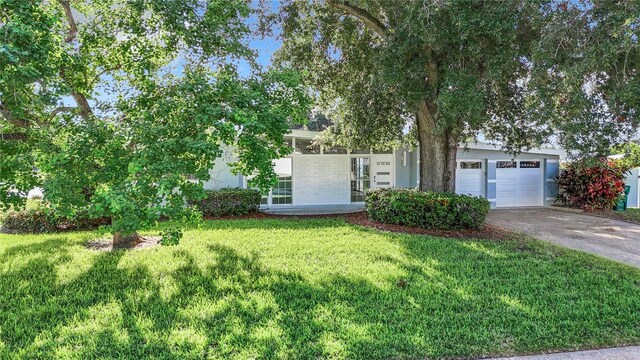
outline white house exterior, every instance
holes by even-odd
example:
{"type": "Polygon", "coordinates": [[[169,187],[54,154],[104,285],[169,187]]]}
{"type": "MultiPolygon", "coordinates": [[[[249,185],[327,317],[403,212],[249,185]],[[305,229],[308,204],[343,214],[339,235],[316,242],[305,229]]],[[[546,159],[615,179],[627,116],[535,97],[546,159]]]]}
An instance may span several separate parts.
{"type": "MultiPolygon", "coordinates": [[[[370,188],[416,188],[418,184],[418,153],[408,148],[400,148],[389,151],[378,151],[372,149],[320,148],[311,146],[311,141],[319,133],[294,129],[285,139],[294,150],[290,156],[274,161],[274,168],[279,177],[278,185],[271,190],[268,196],[263,197],[263,207],[349,204],[363,202],[364,191],[370,188]]],[[[559,171],[559,162],[562,151],[555,149],[534,149],[514,157],[489,144],[468,144],[467,149],[459,149],[457,155],[456,192],[486,197],[494,208],[507,207],[544,206],[552,202],[557,192],[555,179],[559,171]]],[[[246,187],[248,181],[242,176],[232,175],[225,163],[233,156],[228,151],[222,161],[211,170],[212,180],[205,184],[205,188],[246,187]]]]}

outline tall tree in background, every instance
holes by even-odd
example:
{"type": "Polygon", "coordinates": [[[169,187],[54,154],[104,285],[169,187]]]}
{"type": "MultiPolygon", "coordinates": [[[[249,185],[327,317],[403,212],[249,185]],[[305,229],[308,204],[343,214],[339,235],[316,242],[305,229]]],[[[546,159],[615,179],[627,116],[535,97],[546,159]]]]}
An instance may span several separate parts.
{"type": "Polygon", "coordinates": [[[122,1],[112,0],[86,1],[0,0],[0,184],[0,207],[23,204],[27,192],[35,186],[43,187],[45,200],[61,215],[70,216],[85,211],[93,217],[111,216],[114,243],[138,240],[137,230],[147,227],[163,216],[178,218],[194,215],[185,205],[185,199],[204,196],[202,183],[210,178],[209,172],[225,144],[235,148],[238,159],[232,166],[242,174],[257,174],[253,179],[255,186],[265,189],[270,187],[275,178],[271,160],[285,156],[289,150],[283,140],[290,122],[303,121],[308,110],[309,100],[297,74],[289,71],[254,72],[251,76],[241,79],[232,63],[241,60],[253,65],[254,52],[247,47],[249,6],[242,0],[183,1],[144,0],[122,1]]]}
{"type": "Polygon", "coordinates": [[[636,1],[603,1],[565,2],[538,0],[485,1],[423,0],[389,1],[354,0],[284,0],[277,12],[270,13],[270,6],[263,6],[265,29],[277,29],[285,44],[277,54],[277,60],[307,72],[325,107],[333,109],[327,115],[339,123],[347,137],[343,140],[353,145],[369,145],[400,138],[408,122],[416,135],[420,148],[420,186],[422,190],[453,191],[458,144],[477,138],[479,133],[502,143],[505,149],[513,152],[544,144],[552,135],[567,149],[593,155],[606,152],[610,146],[633,133],[638,125],[639,52],[638,47],[640,4],[636,1]]]}

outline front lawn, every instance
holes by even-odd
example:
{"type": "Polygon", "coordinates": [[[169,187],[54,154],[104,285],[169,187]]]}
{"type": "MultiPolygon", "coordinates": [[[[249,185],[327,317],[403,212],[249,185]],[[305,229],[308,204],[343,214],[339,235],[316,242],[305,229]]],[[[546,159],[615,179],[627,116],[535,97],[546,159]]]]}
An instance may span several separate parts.
{"type": "Polygon", "coordinates": [[[608,217],[615,219],[617,219],[635,223],[640,224],[640,208],[629,208],[625,211],[610,211],[606,212],[608,217]]]}
{"type": "Polygon", "coordinates": [[[85,243],[97,236],[92,232],[51,235],[0,235],[0,358],[173,358],[177,359],[318,358],[359,358],[363,359],[461,357],[534,352],[640,343],[640,270],[579,253],[528,240],[500,241],[468,241],[386,233],[350,225],[339,219],[266,219],[209,221],[202,230],[189,230],[178,247],[158,247],[128,251],[104,252],[86,249],[85,243]]]}

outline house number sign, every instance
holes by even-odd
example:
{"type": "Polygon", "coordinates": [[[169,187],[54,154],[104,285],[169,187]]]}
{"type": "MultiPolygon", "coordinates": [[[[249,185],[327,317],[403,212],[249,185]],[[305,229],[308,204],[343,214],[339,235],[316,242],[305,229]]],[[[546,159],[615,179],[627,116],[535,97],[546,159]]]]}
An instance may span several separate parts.
{"type": "Polygon", "coordinates": [[[375,164],[380,165],[389,165],[392,163],[388,162],[378,162],[375,164]]]}

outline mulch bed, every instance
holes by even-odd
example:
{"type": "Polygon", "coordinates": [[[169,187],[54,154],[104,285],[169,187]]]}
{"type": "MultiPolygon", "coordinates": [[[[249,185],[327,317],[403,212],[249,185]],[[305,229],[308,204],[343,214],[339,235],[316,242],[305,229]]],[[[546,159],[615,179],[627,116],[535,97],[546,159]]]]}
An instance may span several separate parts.
{"type": "Polygon", "coordinates": [[[140,236],[141,241],[135,244],[122,244],[118,246],[114,247],[113,243],[111,238],[103,238],[90,241],[86,244],[86,247],[92,250],[102,251],[123,250],[135,250],[147,248],[155,246],[159,246],[159,240],[162,238],[158,236],[140,236]]]}
{"type": "Polygon", "coordinates": [[[377,222],[370,220],[366,212],[362,212],[342,214],[310,215],[278,215],[259,212],[257,213],[240,216],[212,217],[204,217],[208,220],[256,219],[298,218],[302,219],[315,218],[339,218],[344,219],[349,223],[379,230],[399,233],[412,234],[418,234],[449,238],[479,239],[506,240],[512,238],[514,232],[494,225],[486,224],[484,228],[480,230],[435,230],[409,226],[383,223],[377,222]]]}

